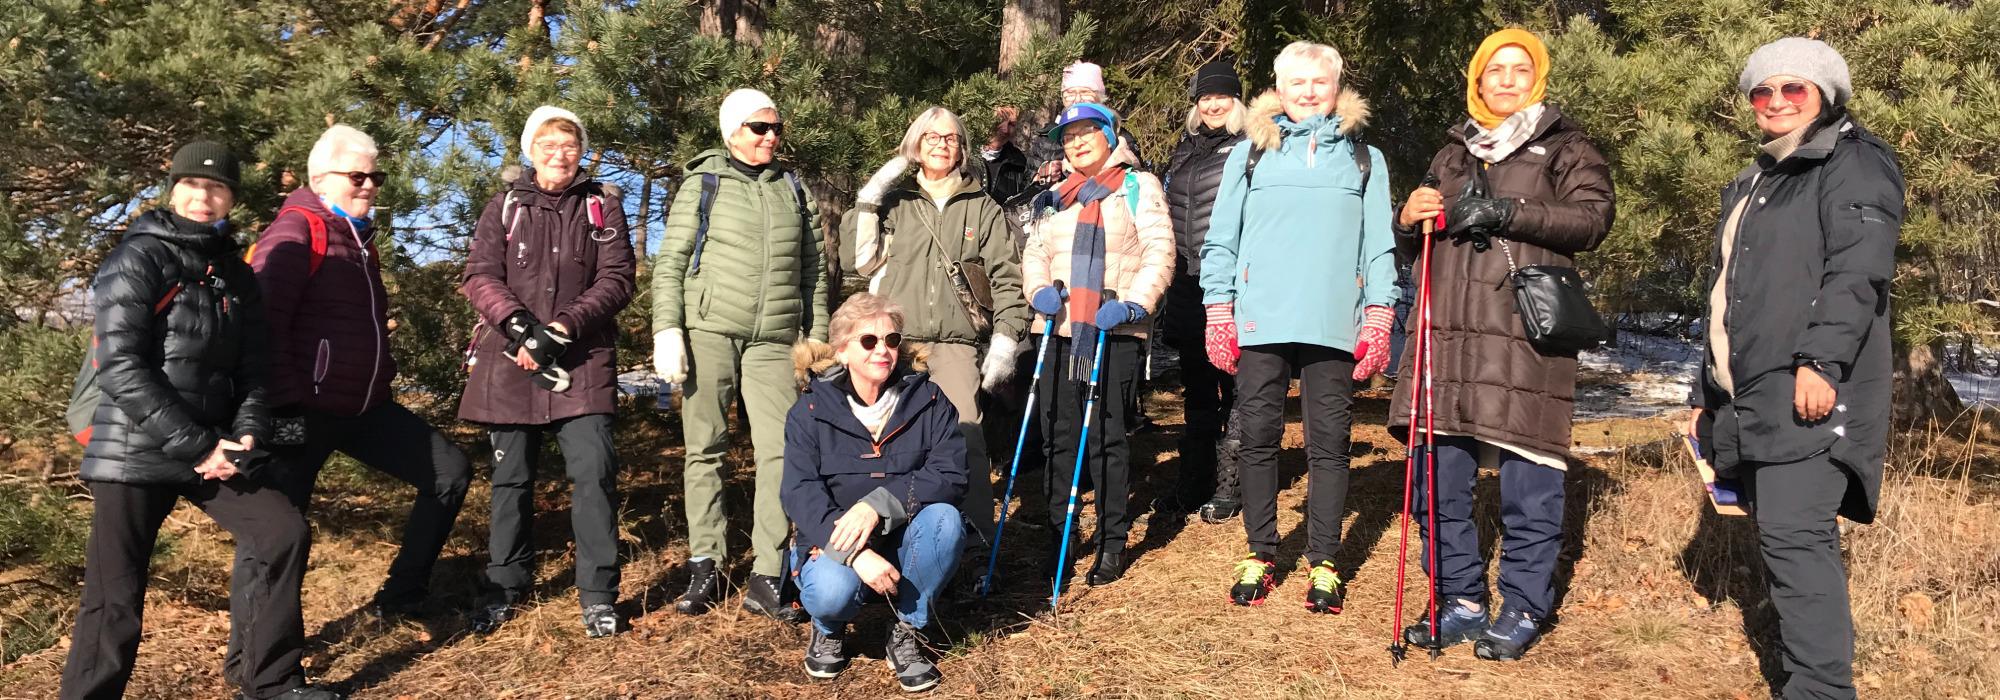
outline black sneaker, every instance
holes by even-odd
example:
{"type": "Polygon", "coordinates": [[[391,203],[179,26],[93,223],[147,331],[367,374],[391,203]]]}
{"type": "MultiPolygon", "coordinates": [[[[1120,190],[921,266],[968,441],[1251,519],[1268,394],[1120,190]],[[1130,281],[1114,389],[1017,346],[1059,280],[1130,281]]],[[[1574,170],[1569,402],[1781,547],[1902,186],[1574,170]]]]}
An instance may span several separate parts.
{"type": "Polygon", "coordinates": [[[1481,659],[1495,661],[1518,660],[1526,650],[1538,640],[1540,635],[1540,621],[1527,612],[1504,608],[1476,641],[1474,647],[1475,655],[1481,659]]]}
{"type": "Polygon", "coordinates": [[[1120,548],[1115,550],[1102,551],[1098,554],[1086,580],[1089,586],[1100,586],[1109,584],[1118,580],[1125,574],[1127,563],[1124,550],[1120,548]]]}
{"type": "Polygon", "coordinates": [[[601,638],[613,636],[617,633],[620,621],[617,613],[611,604],[592,604],[584,607],[582,611],[582,623],[588,638],[601,638]]]}
{"type": "MultiPolygon", "coordinates": [[[[311,686],[302,686],[288,691],[277,696],[273,696],[270,700],[345,700],[345,695],[328,689],[311,686]]],[[[249,696],[239,691],[234,697],[238,700],[249,700],[249,696]]]]}
{"type": "Polygon", "coordinates": [[[894,623],[885,652],[887,662],[894,673],[901,688],[908,692],[920,692],[932,689],[940,682],[942,677],[936,667],[924,653],[922,640],[918,632],[906,623],[899,620],[894,623]]]}
{"type": "Polygon", "coordinates": [[[722,578],[717,571],[717,563],[715,559],[692,560],[688,564],[690,587],[675,601],[675,607],[678,612],[689,615],[699,615],[710,611],[721,597],[722,578]]]}
{"type": "Polygon", "coordinates": [[[1256,553],[1252,553],[1235,565],[1236,580],[1230,591],[1230,601],[1239,606],[1262,605],[1274,585],[1273,578],[1274,562],[1256,553]]]}
{"type": "Polygon", "coordinates": [[[518,615],[518,611],[512,604],[504,602],[489,602],[473,613],[471,617],[471,630],[480,634],[489,634],[495,632],[505,623],[518,615]]]}
{"type": "Polygon", "coordinates": [[[1230,500],[1217,498],[1212,499],[1200,506],[1198,513],[1202,521],[1209,524],[1218,524],[1227,522],[1237,516],[1241,511],[1240,503],[1230,500]]]}
{"type": "Polygon", "coordinates": [[[1321,561],[1312,567],[1308,575],[1309,587],[1306,593],[1306,610],[1315,613],[1337,614],[1342,612],[1344,601],[1344,583],[1330,561],[1321,561]]]}
{"type": "Polygon", "coordinates": [[[753,574],[748,581],[742,605],[743,609],[753,613],[766,616],[779,621],[793,624],[804,622],[807,618],[803,610],[792,605],[785,601],[783,595],[783,580],[778,577],[758,574],[753,574]]]}
{"type": "Polygon", "coordinates": [[[408,619],[422,619],[427,617],[426,594],[420,592],[412,594],[391,594],[385,591],[378,591],[366,607],[367,614],[379,620],[408,619]]]}
{"type": "Polygon", "coordinates": [[[805,656],[804,665],[805,670],[810,677],[818,679],[832,679],[842,673],[850,664],[851,659],[846,649],[847,636],[843,625],[843,631],[836,634],[828,634],[820,631],[815,624],[805,656]]]}

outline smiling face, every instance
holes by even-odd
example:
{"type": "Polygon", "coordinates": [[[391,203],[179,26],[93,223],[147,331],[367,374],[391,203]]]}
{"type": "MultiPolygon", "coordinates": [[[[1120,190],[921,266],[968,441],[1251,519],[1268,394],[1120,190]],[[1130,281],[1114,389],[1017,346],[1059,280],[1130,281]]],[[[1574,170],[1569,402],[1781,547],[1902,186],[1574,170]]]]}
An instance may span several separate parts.
{"type": "Polygon", "coordinates": [[[552,120],[545,123],[538,129],[532,142],[530,158],[535,167],[537,179],[547,184],[559,186],[570,181],[579,171],[581,152],[581,142],[575,131],[576,127],[566,122],[552,120]]]}
{"type": "Polygon", "coordinates": [[[1534,85],[1536,68],[1527,51],[1516,45],[1508,45],[1496,51],[1481,73],[1479,83],[1479,94],[1488,109],[1500,117],[1507,117],[1528,106],[1526,100],[1534,85]]]}
{"type": "Polygon", "coordinates": [[[1753,89],[1749,97],[1759,127],[1768,140],[1784,136],[1809,125],[1820,116],[1823,106],[1822,93],[1814,83],[1796,76],[1778,75],[1765,80],[1753,89]]]}
{"type": "Polygon", "coordinates": [[[1072,169],[1087,176],[1093,176],[1102,169],[1112,153],[1100,122],[1085,120],[1066,125],[1062,132],[1062,142],[1066,159],[1072,169]]]}
{"type": "Polygon", "coordinates": [[[311,183],[312,190],[330,203],[339,207],[349,215],[360,217],[368,216],[380,187],[370,179],[364,177],[358,186],[351,173],[367,174],[376,171],[376,156],[343,151],[333,161],[331,171],[314,176],[311,183]]]}
{"type": "Polygon", "coordinates": [[[211,224],[224,218],[233,206],[233,193],[229,186],[222,182],[200,177],[184,177],[173,184],[169,198],[171,208],[179,216],[205,224],[211,224]]]}
{"type": "Polygon", "coordinates": [[[949,129],[949,125],[941,120],[935,120],[931,129],[920,137],[919,150],[923,170],[928,177],[939,179],[956,170],[960,163],[961,145],[959,135],[949,129]]]}
{"type": "Polygon", "coordinates": [[[1294,122],[1303,122],[1315,116],[1327,115],[1333,111],[1338,87],[1338,79],[1322,61],[1301,61],[1284,75],[1279,76],[1277,88],[1286,116],[1294,122]]]}
{"type": "Polygon", "coordinates": [[[780,143],[782,128],[765,128],[766,133],[758,134],[752,124],[777,125],[782,123],[777,112],[773,109],[767,108],[754,113],[726,139],[728,148],[732,156],[749,165],[758,166],[769,164],[775,159],[775,153],[780,143]]]}
{"type": "Polygon", "coordinates": [[[1222,129],[1227,122],[1229,115],[1236,103],[1236,98],[1230,95],[1218,94],[1203,95],[1197,103],[1197,111],[1204,126],[1213,129],[1222,129]]]}
{"type": "Polygon", "coordinates": [[[898,332],[892,319],[887,314],[880,314],[873,317],[858,320],[853,328],[851,338],[838,350],[839,360],[856,382],[868,386],[878,387],[885,383],[893,372],[898,360],[900,349],[890,347],[886,339],[892,334],[898,332]],[[864,339],[874,338],[872,348],[865,347],[864,339]]]}

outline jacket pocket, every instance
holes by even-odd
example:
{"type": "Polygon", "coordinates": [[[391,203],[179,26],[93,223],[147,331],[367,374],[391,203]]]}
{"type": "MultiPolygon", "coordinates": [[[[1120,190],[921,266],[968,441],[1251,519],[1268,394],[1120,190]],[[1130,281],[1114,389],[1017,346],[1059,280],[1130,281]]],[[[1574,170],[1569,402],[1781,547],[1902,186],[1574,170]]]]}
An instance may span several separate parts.
{"type": "Polygon", "coordinates": [[[1860,223],[1868,225],[1891,225],[1895,218],[1884,208],[1873,204],[1853,202],[1846,205],[1850,217],[1858,219],[1860,223]]]}
{"type": "Polygon", "coordinates": [[[313,374],[313,381],[315,385],[322,383],[329,372],[331,356],[329,339],[321,338],[318,344],[315,359],[313,374]]]}
{"type": "Polygon", "coordinates": [[[710,290],[707,285],[703,285],[698,294],[696,316],[701,319],[706,319],[710,306],[710,290]]]}

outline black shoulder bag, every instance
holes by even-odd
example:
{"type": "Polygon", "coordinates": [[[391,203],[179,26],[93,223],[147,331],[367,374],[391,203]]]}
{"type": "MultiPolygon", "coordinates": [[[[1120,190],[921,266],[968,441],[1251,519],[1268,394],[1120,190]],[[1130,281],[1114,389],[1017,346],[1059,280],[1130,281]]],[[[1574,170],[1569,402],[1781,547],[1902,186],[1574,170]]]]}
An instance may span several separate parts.
{"type": "Polygon", "coordinates": [[[1575,269],[1558,265],[1517,266],[1511,247],[1505,239],[1496,236],[1493,240],[1501,246],[1507,258],[1516,301],[1526,336],[1538,352],[1545,355],[1573,355],[1581,351],[1595,349],[1615,340],[1615,330],[1605,323],[1588,299],[1584,282],[1575,269]]]}

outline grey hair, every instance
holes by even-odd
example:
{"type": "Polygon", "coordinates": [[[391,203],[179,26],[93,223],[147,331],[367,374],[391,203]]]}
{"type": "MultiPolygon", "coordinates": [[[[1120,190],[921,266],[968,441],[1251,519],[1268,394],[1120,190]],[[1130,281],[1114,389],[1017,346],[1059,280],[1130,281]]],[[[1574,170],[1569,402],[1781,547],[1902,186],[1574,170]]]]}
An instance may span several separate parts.
{"type": "Polygon", "coordinates": [[[948,109],[941,106],[933,106],[922,113],[911,123],[902,139],[897,152],[902,157],[920,166],[922,161],[922,138],[940,124],[947,125],[958,138],[958,161],[955,170],[961,173],[968,172],[968,136],[960,118],[948,109]]]}
{"type": "Polygon", "coordinates": [[[1316,62],[1328,69],[1336,85],[1340,84],[1344,63],[1338,51],[1329,45],[1305,41],[1296,41],[1285,47],[1273,62],[1274,77],[1281,83],[1287,74],[1302,67],[1300,64],[1307,62],[1316,62]]]}
{"type": "MultiPolygon", "coordinates": [[[[1241,99],[1231,96],[1232,106],[1225,118],[1224,129],[1231,134],[1243,134],[1247,120],[1247,108],[1241,99]]],[[[1184,126],[1186,133],[1193,134],[1204,124],[1200,112],[1199,102],[1190,108],[1185,121],[1184,126]]]]}
{"type": "Polygon", "coordinates": [[[829,330],[829,345],[837,352],[854,339],[855,327],[862,321],[879,317],[888,318],[894,331],[900,333],[904,325],[904,309],[888,297],[863,291],[850,297],[832,315],[829,330]]]}
{"type": "Polygon", "coordinates": [[[371,137],[356,128],[343,124],[335,124],[324,131],[311,149],[308,160],[308,179],[335,170],[336,162],[343,153],[374,157],[379,153],[376,143],[371,137]]]}

